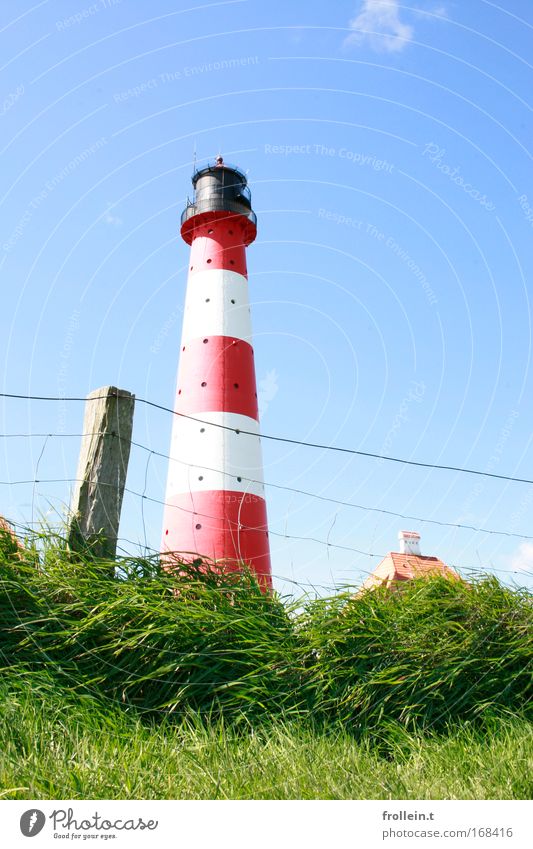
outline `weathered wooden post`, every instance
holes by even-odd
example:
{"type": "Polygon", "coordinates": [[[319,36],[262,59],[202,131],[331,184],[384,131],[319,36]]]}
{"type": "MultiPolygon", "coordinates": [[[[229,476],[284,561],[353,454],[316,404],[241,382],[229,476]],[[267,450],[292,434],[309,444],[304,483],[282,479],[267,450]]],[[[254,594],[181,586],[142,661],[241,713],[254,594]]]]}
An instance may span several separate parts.
{"type": "Polygon", "coordinates": [[[94,391],[87,397],[80,454],[76,482],[71,504],[71,515],[68,534],[68,545],[72,550],[88,549],[97,557],[115,558],[122,502],[130,453],[135,395],[110,385],[94,391]]]}

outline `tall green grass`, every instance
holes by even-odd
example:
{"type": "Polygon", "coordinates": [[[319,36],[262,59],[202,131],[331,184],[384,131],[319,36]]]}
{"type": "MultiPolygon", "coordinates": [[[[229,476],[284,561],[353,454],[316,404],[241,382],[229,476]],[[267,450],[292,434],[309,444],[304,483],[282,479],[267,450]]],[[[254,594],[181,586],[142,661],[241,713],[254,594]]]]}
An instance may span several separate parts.
{"type": "Polygon", "coordinates": [[[353,597],[345,595],[316,601],[308,606],[299,625],[301,641],[308,649],[308,678],[319,713],[363,729],[378,728],[387,720],[394,720],[411,729],[426,728],[438,729],[458,720],[470,720],[495,710],[529,711],[531,707],[533,659],[533,610],[529,593],[504,587],[492,576],[472,583],[436,578],[406,582],[392,592],[384,588],[353,597]]]}
{"type": "Polygon", "coordinates": [[[143,711],[176,713],[192,709],[203,713],[252,716],[272,710],[288,710],[299,702],[295,662],[297,641],[289,611],[279,599],[264,594],[250,574],[221,576],[181,564],[177,576],[161,570],[154,561],[124,560],[120,563],[120,578],[113,578],[109,562],[90,559],[73,559],[59,548],[51,547],[40,560],[31,554],[23,561],[11,556],[0,563],[0,646],[4,664],[31,670],[47,669],[63,687],[105,695],[123,706],[137,708],[143,711]]]}
{"type": "Polygon", "coordinates": [[[47,542],[38,550],[29,546],[22,556],[5,534],[0,540],[0,663],[6,669],[30,676],[42,672],[64,691],[102,698],[144,717],[199,715],[214,720],[256,724],[275,717],[311,718],[326,727],[341,720],[346,731],[360,737],[371,731],[377,741],[387,736],[386,729],[401,726],[411,731],[443,729],[455,721],[474,721],[502,710],[531,715],[532,599],[525,591],[512,590],[487,577],[470,584],[439,579],[406,582],[398,592],[376,591],[355,597],[343,593],[328,599],[289,602],[263,593],[250,574],[224,576],[183,564],[175,574],[162,571],[157,560],[123,559],[114,578],[112,562],[68,554],[61,542],[47,542]]]}
{"type": "Polygon", "coordinates": [[[531,799],[533,732],[530,722],[508,716],[457,725],[444,735],[409,733],[400,726],[389,726],[389,747],[383,752],[366,737],[357,742],[341,722],[330,722],[326,729],[310,720],[277,718],[251,727],[228,725],[222,715],[206,723],[190,712],[179,721],[167,715],[149,721],[102,698],[65,692],[46,671],[26,673],[13,669],[0,679],[0,798],[19,799],[387,799],[531,799]]]}

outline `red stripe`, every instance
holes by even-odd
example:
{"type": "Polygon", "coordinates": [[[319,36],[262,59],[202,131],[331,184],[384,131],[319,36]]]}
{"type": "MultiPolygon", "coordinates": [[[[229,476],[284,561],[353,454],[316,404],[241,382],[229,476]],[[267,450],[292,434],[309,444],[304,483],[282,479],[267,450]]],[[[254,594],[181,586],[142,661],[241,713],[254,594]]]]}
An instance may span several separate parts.
{"type": "MultiPolygon", "coordinates": [[[[248,245],[255,240],[257,232],[256,224],[248,219],[245,215],[235,214],[224,211],[210,211],[195,215],[184,223],[181,228],[181,236],[188,244],[192,244],[197,238],[215,234],[207,232],[212,230],[217,232],[223,241],[232,240],[226,247],[230,248],[234,245],[248,245]]],[[[227,267],[223,265],[219,267],[227,267]]]]}
{"type": "Polygon", "coordinates": [[[254,495],[227,491],[205,491],[178,495],[170,498],[165,510],[163,533],[163,552],[174,552],[183,554],[186,560],[191,559],[190,555],[204,557],[210,560],[222,560],[227,571],[236,571],[243,562],[252,567],[265,589],[272,586],[266,506],[264,499],[254,495]]]}
{"type": "Polygon", "coordinates": [[[175,408],[176,412],[190,414],[202,412],[225,412],[241,414],[258,420],[258,407],[255,372],[252,346],[247,342],[232,337],[220,336],[213,336],[194,339],[182,348],[180,360],[175,408]]]}
{"type": "Polygon", "coordinates": [[[212,269],[232,270],[246,277],[247,273],[245,245],[243,241],[243,232],[238,223],[242,216],[228,218],[212,220],[195,228],[190,254],[190,273],[212,269]]]}

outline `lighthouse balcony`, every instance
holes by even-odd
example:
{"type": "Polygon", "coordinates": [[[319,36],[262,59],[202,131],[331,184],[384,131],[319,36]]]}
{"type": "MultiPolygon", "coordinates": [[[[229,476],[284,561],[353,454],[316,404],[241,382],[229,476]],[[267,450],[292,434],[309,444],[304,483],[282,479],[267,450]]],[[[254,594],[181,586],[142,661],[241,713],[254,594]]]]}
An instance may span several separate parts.
{"type": "Polygon", "coordinates": [[[195,216],[205,213],[214,212],[227,212],[229,216],[237,214],[244,216],[255,228],[257,225],[257,218],[254,212],[248,207],[241,202],[228,200],[227,198],[218,197],[214,196],[193,202],[189,201],[181,216],[181,227],[195,216]]]}

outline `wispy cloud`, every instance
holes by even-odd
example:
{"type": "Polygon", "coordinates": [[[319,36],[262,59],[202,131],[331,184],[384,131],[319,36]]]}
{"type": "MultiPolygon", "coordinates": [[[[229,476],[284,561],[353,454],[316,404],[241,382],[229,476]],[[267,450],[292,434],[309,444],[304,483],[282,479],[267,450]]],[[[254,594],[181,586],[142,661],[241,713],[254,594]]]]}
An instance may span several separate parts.
{"type": "Polygon", "coordinates": [[[114,207],[112,204],[108,203],[106,211],[103,216],[103,219],[109,226],[120,227],[124,221],[118,216],[113,215],[112,210],[114,207]]]}
{"type": "Polygon", "coordinates": [[[400,52],[413,40],[414,28],[400,19],[401,10],[399,0],[363,0],[359,13],[349,24],[351,31],[345,41],[345,46],[360,45],[366,43],[376,50],[383,52],[400,52]]]}
{"type": "Polygon", "coordinates": [[[516,571],[525,572],[533,575],[533,543],[525,542],[520,545],[518,551],[511,560],[511,568],[516,571]]]}
{"type": "Polygon", "coordinates": [[[279,390],[278,379],[278,375],[275,369],[268,372],[265,377],[258,382],[258,405],[260,418],[262,418],[266,412],[270,403],[276,396],[279,390]]]}
{"type": "Polygon", "coordinates": [[[416,14],[420,16],[424,16],[434,18],[448,18],[448,11],[445,5],[438,5],[437,6],[433,6],[426,9],[421,8],[417,9],[416,14]]]}

